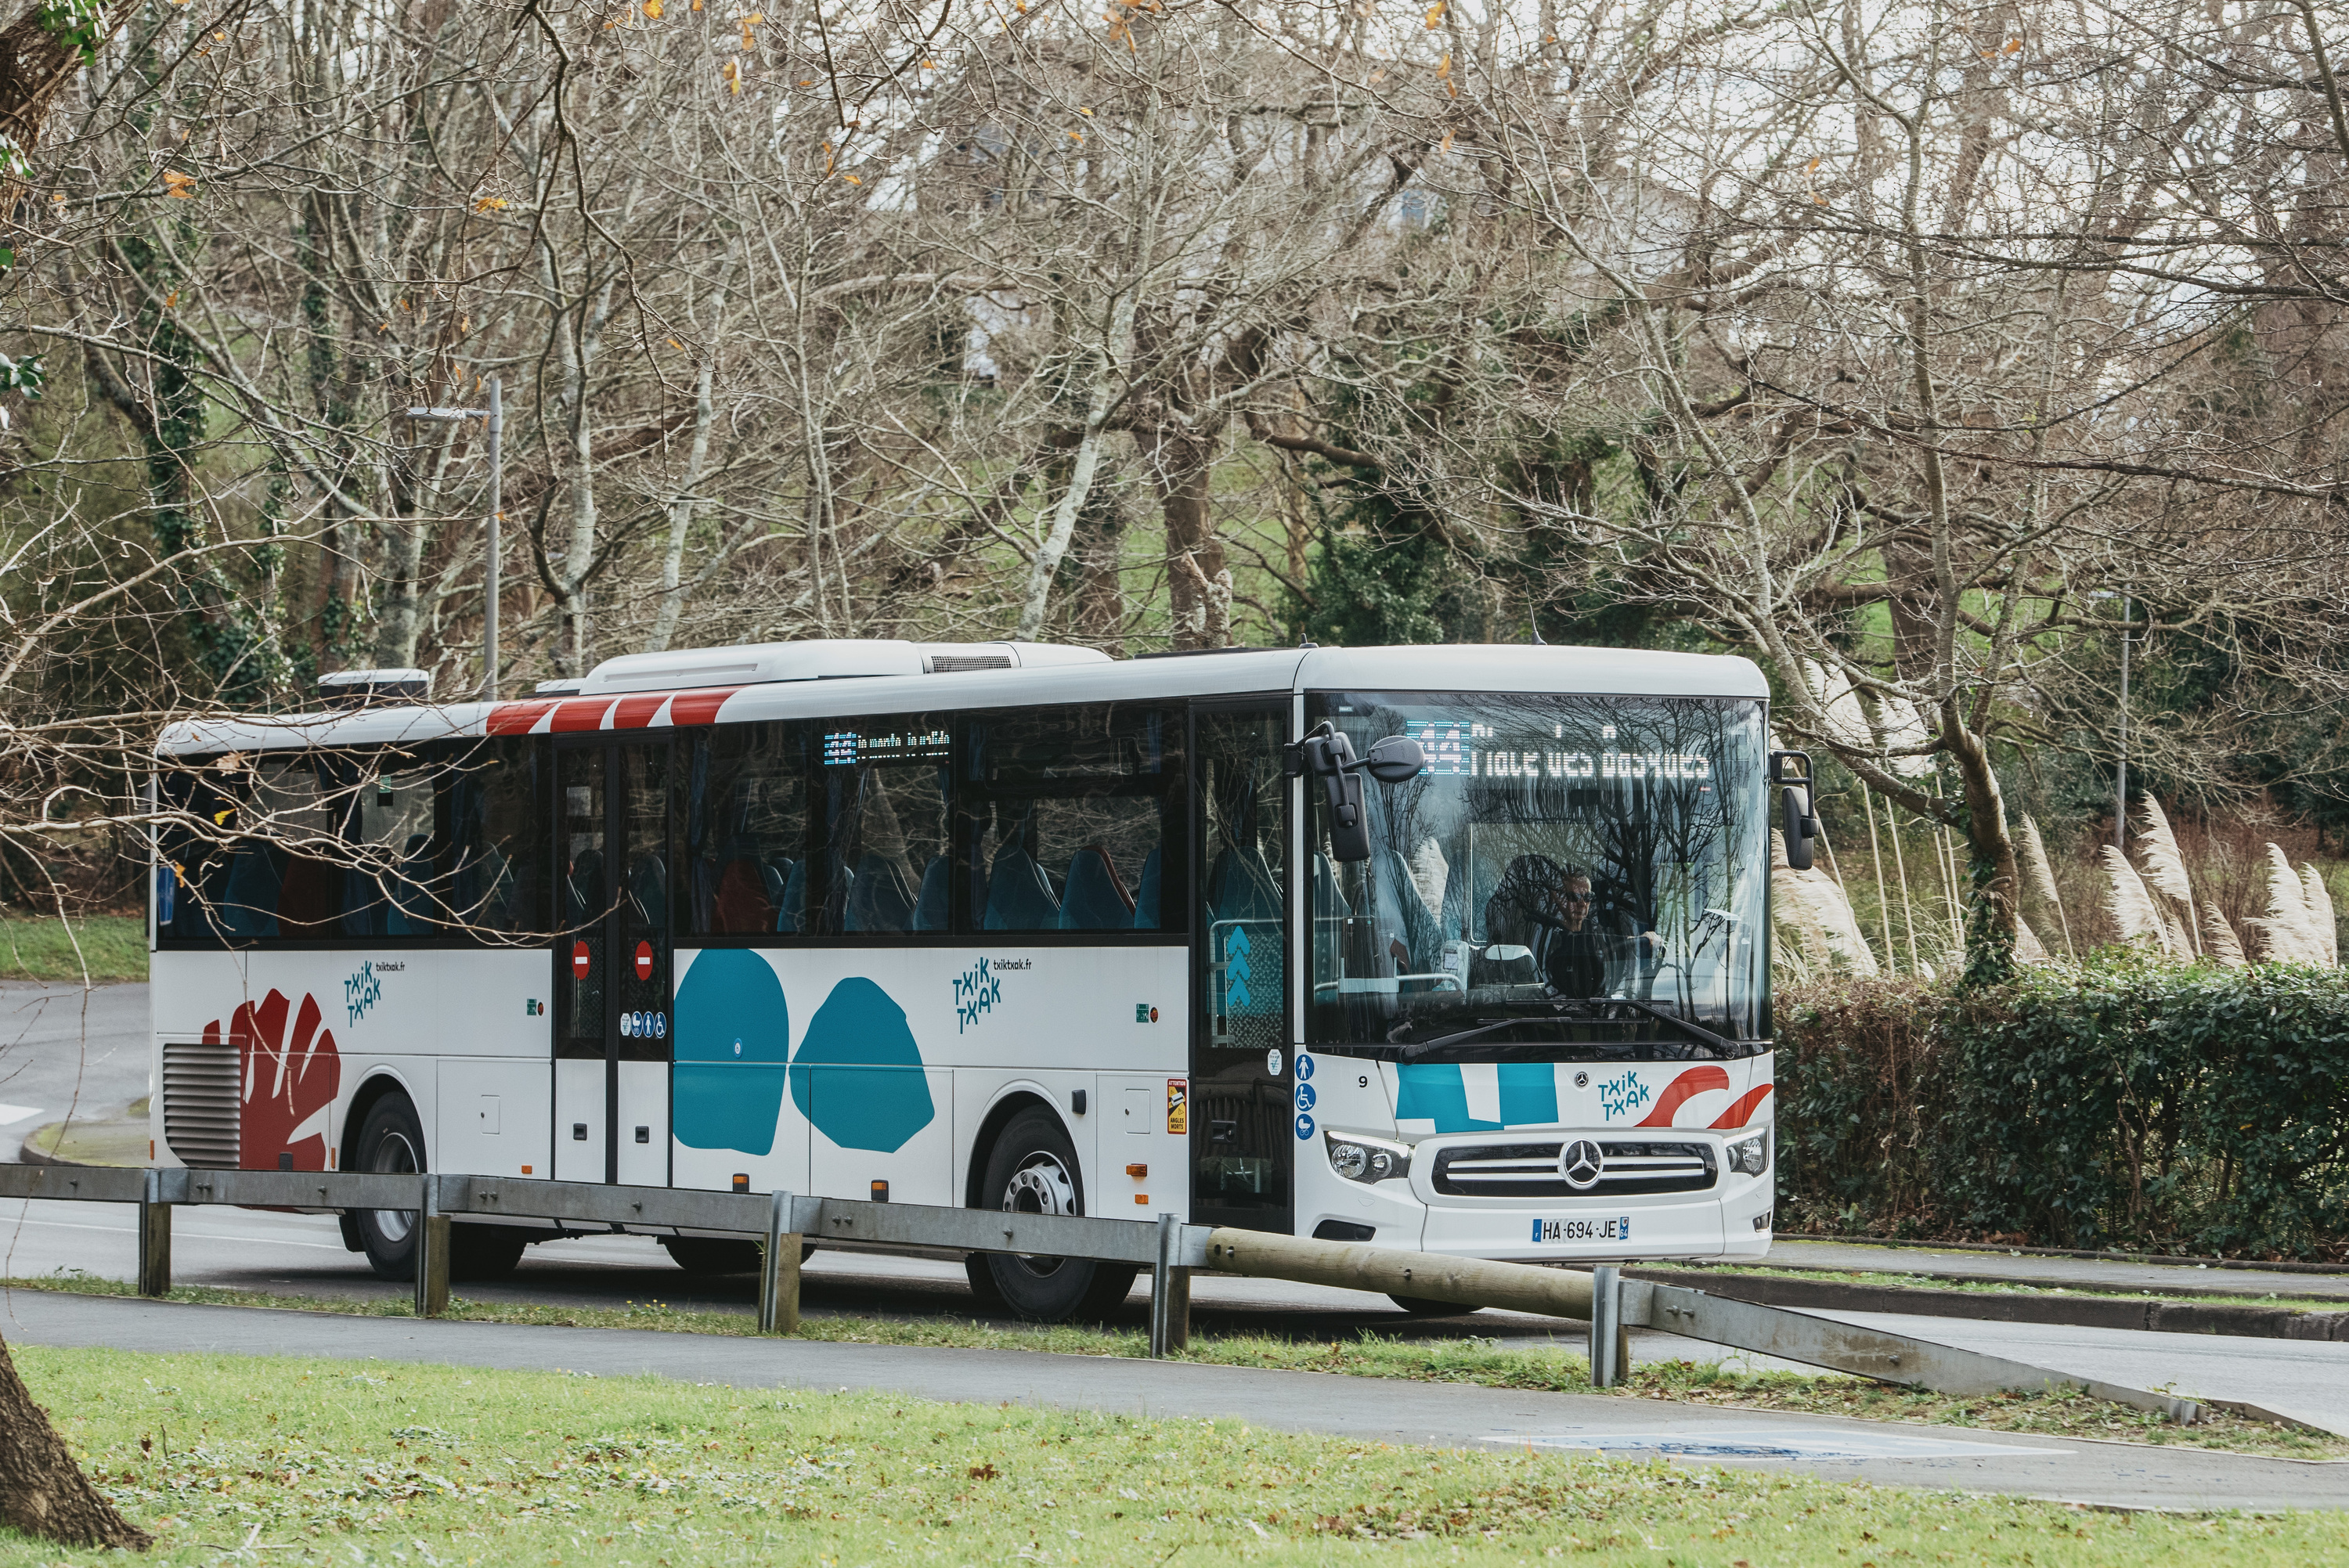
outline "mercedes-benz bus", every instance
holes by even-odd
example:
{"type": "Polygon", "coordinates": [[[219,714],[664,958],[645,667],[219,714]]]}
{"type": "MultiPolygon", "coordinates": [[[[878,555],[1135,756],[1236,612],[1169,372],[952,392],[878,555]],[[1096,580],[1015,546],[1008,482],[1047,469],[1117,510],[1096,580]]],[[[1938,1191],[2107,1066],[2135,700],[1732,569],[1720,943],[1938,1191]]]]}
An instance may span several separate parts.
{"type": "MultiPolygon", "coordinates": [[[[1742,658],[1552,646],[1240,649],[1114,660],[1080,647],[822,640],[618,657],[522,701],[433,703],[419,672],[356,672],[315,712],[180,723],[159,744],[151,911],[155,1161],[193,1166],[450,1172],[1192,1221],[1471,1256],[1537,1262],[1758,1258],[1771,1243],[1770,776],[1764,680],[1742,658]]],[[[1123,1300],[1133,1271],[1093,1262],[974,1254],[969,1278],[984,1303],[1049,1321],[1123,1300]]],[[[344,1239],[388,1278],[413,1273],[412,1215],[347,1213],[344,1239]]],[[[556,1228],[456,1226],[460,1274],[497,1274],[556,1228]]],[[[686,1268],[739,1266],[749,1243],[676,1233],[659,1238],[686,1268]]]]}

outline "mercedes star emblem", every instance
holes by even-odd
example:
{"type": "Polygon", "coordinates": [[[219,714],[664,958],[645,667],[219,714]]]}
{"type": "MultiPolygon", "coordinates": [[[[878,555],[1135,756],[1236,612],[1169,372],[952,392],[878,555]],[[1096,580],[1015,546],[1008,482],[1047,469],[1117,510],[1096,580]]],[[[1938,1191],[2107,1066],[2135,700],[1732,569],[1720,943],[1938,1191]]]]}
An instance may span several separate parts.
{"type": "Polygon", "coordinates": [[[1566,1145],[1559,1155],[1558,1169],[1562,1180],[1570,1187],[1578,1191],[1588,1191],[1598,1183],[1604,1172],[1604,1156],[1599,1145],[1588,1140],[1578,1140],[1566,1145]]]}

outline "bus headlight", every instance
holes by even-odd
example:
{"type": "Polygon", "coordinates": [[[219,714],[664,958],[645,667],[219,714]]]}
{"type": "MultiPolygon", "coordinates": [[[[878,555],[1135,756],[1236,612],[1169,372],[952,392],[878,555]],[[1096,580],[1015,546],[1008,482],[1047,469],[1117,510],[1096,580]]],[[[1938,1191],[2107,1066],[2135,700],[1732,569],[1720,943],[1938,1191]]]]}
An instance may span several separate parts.
{"type": "Polygon", "coordinates": [[[1407,1175],[1412,1153],[1408,1146],[1366,1136],[1325,1132],[1325,1147],[1330,1166],[1341,1178],[1368,1184],[1407,1175]]]}
{"type": "Polygon", "coordinates": [[[1730,1171],[1758,1177],[1765,1171],[1768,1162],[1767,1132],[1730,1144],[1725,1150],[1725,1162],[1730,1171]]]}

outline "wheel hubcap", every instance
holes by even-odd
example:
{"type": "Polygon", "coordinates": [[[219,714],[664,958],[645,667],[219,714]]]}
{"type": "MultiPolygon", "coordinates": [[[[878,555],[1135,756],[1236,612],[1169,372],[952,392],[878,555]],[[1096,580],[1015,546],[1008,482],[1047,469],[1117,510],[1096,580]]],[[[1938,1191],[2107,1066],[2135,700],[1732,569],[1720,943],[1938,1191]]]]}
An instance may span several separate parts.
{"type": "MultiPolygon", "coordinates": [[[[377,1173],[413,1173],[420,1170],[414,1148],[404,1134],[395,1130],[384,1134],[374,1150],[367,1168],[377,1173]]],[[[374,1210],[375,1229],[386,1242],[396,1245],[407,1239],[414,1222],[415,1212],[401,1210],[374,1210]]]]}
{"type": "MultiPolygon", "coordinates": [[[[1001,1204],[1003,1212],[1069,1216],[1077,1212],[1072,1179],[1060,1160],[1046,1150],[1030,1154],[1008,1181],[1001,1204]]],[[[1037,1277],[1050,1277],[1064,1266],[1065,1259],[1031,1254],[1014,1254],[1016,1263],[1037,1277]]]]}

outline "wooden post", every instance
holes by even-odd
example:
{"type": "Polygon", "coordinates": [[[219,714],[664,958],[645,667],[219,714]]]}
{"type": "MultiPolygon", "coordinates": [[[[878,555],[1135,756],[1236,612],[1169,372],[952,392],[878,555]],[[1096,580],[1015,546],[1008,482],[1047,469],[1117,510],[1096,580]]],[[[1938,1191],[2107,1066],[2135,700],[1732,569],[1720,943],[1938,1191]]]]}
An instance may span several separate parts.
{"type": "Polygon", "coordinates": [[[450,1241],[449,1218],[440,1212],[438,1176],[428,1174],[421,1179],[422,1192],[417,1222],[417,1248],[415,1257],[415,1315],[420,1318],[436,1318],[445,1315],[448,1305],[450,1241]]]}
{"type": "Polygon", "coordinates": [[[1154,1359],[1187,1347],[1190,1336],[1190,1297],[1191,1270],[1178,1265],[1183,1225],[1179,1217],[1172,1213],[1160,1214],[1157,1255],[1153,1270],[1149,1354],[1154,1359]]]}
{"type": "Polygon", "coordinates": [[[794,1195],[780,1189],[772,1196],[762,1261],[759,1310],[760,1333],[789,1336],[796,1333],[800,1324],[802,1237],[791,1228],[794,1195]]]}
{"type": "Polygon", "coordinates": [[[160,1172],[151,1169],[145,1172],[144,1191],[139,1204],[139,1292],[142,1296],[162,1297],[171,1290],[172,1205],[160,1200],[160,1172]]]}

